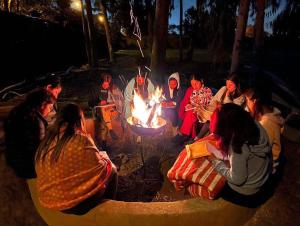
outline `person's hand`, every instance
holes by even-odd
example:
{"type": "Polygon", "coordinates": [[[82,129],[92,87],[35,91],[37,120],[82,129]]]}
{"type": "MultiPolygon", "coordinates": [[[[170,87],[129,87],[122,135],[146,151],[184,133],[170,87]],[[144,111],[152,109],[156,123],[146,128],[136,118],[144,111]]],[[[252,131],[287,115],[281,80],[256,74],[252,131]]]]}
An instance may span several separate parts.
{"type": "Polygon", "coordinates": [[[167,107],[167,102],[162,102],[162,107],[167,107]]]}
{"type": "Polygon", "coordinates": [[[100,105],[106,105],[107,103],[105,100],[101,100],[100,105]]]}
{"type": "Polygon", "coordinates": [[[186,112],[187,111],[191,109],[192,108],[194,107],[190,104],[187,104],[185,107],[186,112]]]}

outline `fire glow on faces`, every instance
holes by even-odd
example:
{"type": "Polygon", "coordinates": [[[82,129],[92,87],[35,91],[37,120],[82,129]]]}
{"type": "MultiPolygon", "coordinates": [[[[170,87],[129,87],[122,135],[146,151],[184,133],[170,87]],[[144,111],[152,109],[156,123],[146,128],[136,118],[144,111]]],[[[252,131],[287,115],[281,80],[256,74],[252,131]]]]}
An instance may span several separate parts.
{"type": "Polygon", "coordinates": [[[191,83],[191,87],[195,90],[200,90],[201,89],[203,85],[201,81],[193,79],[192,79],[190,83],[191,83]]]}
{"type": "Polygon", "coordinates": [[[104,81],[102,84],[102,88],[106,90],[108,89],[110,85],[109,81],[104,81]]]}
{"type": "Polygon", "coordinates": [[[145,77],[141,76],[142,75],[137,75],[136,77],[136,81],[139,86],[140,86],[144,85],[145,81],[145,77]]]}
{"type": "Polygon", "coordinates": [[[169,80],[169,85],[170,89],[176,89],[178,85],[177,80],[176,79],[173,79],[169,80]]]}
{"type": "Polygon", "coordinates": [[[236,85],[233,81],[229,80],[226,80],[226,87],[230,93],[234,92],[236,89],[236,85]]]}

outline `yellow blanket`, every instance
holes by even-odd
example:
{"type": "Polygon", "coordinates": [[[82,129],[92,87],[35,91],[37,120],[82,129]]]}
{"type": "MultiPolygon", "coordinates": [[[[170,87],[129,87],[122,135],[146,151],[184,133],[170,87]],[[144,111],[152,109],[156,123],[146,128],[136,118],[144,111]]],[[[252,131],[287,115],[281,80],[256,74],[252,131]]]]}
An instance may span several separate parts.
{"type": "Polygon", "coordinates": [[[210,136],[208,136],[192,144],[186,146],[187,155],[188,157],[193,159],[203,157],[212,155],[211,151],[209,151],[211,148],[212,147],[216,148],[216,145],[217,141],[210,136]]]}

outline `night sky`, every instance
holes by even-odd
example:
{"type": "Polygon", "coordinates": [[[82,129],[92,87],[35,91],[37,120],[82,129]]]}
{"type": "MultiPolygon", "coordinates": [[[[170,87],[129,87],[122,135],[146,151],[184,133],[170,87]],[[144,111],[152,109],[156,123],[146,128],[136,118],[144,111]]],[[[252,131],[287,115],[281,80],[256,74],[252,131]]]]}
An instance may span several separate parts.
{"type": "MultiPolygon", "coordinates": [[[[170,13],[172,14],[170,20],[169,19],[169,24],[177,24],[177,25],[179,24],[179,20],[180,8],[179,10],[180,5],[180,3],[179,5],[180,0],[174,0],[175,7],[174,7],[175,9],[170,13]]],[[[196,6],[196,0],[183,0],[183,17],[185,12],[185,11],[191,7],[194,6],[196,6]]]]}

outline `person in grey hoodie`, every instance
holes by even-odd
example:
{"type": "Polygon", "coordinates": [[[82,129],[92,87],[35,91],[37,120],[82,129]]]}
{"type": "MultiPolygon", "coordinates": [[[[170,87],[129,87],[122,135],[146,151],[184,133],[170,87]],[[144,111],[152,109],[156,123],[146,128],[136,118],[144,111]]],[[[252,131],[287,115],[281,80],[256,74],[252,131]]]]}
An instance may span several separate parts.
{"type": "Polygon", "coordinates": [[[250,88],[245,91],[246,102],[246,106],[252,117],[260,123],[267,132],[269,138],[269,142],[272,148],[273,162],[273,175],[276,171],[280,163],[280,159],[282,158],[281,153],[281,131],[283,127],[284,120],[281,114],[280,110],[273,106],[272,105],[272,97],[271,92],[267,92],[258,88],[250,88]]]}
{"type": "Polygon", "coordinates": [[[228,185],[227,189],[227,196],[237,200],[231,200],[229,201],[242,203],[243,200],[251,206],[251,202],[258,200],[266,186],[272,171],[272,155],[271,148],[269,144],[268,136],[264,128],[259,123],[255,122],[251,115],[236,104],[229,103],[217,107],[213,114],[211,119],[210,130],[218,137],[220,149],[224,151],[228,156],[229,164],[223,161],[212,158],[211,161],[214,166],[215,170],[226,177],[228,185]]]}

